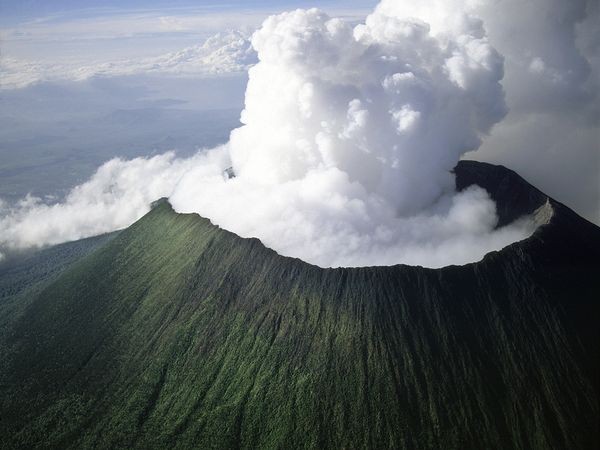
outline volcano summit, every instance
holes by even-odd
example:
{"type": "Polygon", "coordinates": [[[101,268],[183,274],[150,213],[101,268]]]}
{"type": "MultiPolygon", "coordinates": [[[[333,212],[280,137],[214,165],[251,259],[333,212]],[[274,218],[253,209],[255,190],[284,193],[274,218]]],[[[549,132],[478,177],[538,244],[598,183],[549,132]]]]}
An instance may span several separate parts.
{"type": "Polygon", "coordinates": [[[404,266],[325,269],[276,254],[256,239],[243,239],[194,214],[176,214],[165,199],[131,227],[116,234],[50,248],[0,270],[0,362],[0,427],[4,448],[432,448],[546,448],[592,449],[598,445],[598,343],[600,229],[531,186],[513,172],[499,166],[463,161],[455,168],[458,190],[478,183],[497,202],[500,225],[531,213],[539,226],[531,237],[485,256],[481,262],[438,269],[404,266]]]}
{"type": "MultiPolygon", "coordinates": [[[[591,62],[575,49],[575,28],[586,2],[492,0],[383,0],[364,20],[346,21],[312,8],[269,16],[248,42],[245,33],[232,33],[201,50],[180,53],[189,71],[224,58],[227,67],[249,67],[241,123],[222,145],[184,156],[173,151],[149,157],[108,160],[90,179],[61,198],[28,196],[14,204],[0,203],[0,447],[11,449],[350,449],[598,449],[599,395],[600,229],[505,167],[462,159],[490,138],[506,150],[520,116],[519,134],[549,117],[570,117],[560,125],[580,147],[579,131],[593,128],[572,123],[598,117],[590,87],[591,62]],[[517,20],[494,19],[496,6],[507,14],[527,12],[517,20]],[[490,35],[479,12],[491,20],[490,35]],[[547,29],[558,34],[546,42],[547,29]]],[[[161,61],[175,74],[182,58],[170,57],[141,66],[160,71],[161,61]]],[[[112,116],[134,118],[151,117],[126,111],[112,116]]],[[[180,27],[187,22],[166,21],[162,25],[180,27]]],[[[142,105],[153,92],[141,89],[142,105]]],[[[163,108],[179,103],[165,98],[163,108]]]]}

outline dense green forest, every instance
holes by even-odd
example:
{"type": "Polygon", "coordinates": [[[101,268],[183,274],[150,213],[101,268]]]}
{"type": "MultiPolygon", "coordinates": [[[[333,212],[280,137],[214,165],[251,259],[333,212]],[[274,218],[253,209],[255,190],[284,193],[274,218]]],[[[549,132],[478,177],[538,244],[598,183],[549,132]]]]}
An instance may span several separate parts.
{"type": "Polygon", "coordinates": [[[115,232],[99,236],[59,245],[41,250],[30,250],[10,254],[4,259],[0,261],[0,336],[10,330],[10,324],[16,320],[29,304],[43,288],[49,284],[65,270],[80,259],[108,242],[119,233],[115,232]]]}
{"type": "Polygon", "coordinates": [[[496,166],[464,161],[456,170],[459,189],[476,182],[487,188],[498,203],[501,222],[505,223],[524,213],[537,213],[541,225],[531,238],[487,255],[480,263],[434,269],[406,266],[324,269],[278,255],[255,239],[242,239],[196,215],[176,214],[166,200],[158,203],[150,213],[124,231],[78,247],[57,247],[0,273],[0,316],[4,329],[0,337],[0,435],[2,448],[120,448],[124,449],[215,448],[594,449],[599,445],[599,364],[598,346],[600,229],[536,190],[510,171],[496,166]]]}

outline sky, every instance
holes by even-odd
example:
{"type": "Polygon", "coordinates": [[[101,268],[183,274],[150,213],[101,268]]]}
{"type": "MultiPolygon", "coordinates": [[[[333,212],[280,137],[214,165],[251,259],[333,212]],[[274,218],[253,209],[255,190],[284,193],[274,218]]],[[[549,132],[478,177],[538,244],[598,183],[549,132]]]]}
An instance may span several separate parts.
{"type": "Polygon", "coordinates": [[[130,58],[150,57],[180,50],[200,43],[218,32],[237,30],[250,32],[256,29],[268,15],[291,9],[318,6],[337,16],[345,17],[351,20],[361,20],[367,15],[375,2],[305,1],[278,1],[228,2],[224,3],[179,1],[175,2],[104,2],[88,1],[80,2],[4,1],[0,2],[0,51],[3,62],[26,61],[31,66],[45,64],[44,71],[52,72],[52,67],[69,65],[78,67],[130,58]]]}
{"type": "MultiPolygon", "coordinates": [[[[194,150],[225,145],[230,161],[250,177],[274,178],[288,189],[289,173],[316,174],[322,165],[332,164],[367,190],[360,195],[342,183],[322,182],[349,200],[358,199],[390,228],[404,226],[383,218],[388,213],[376,201],[402,197],[406,201],[392,205],[395,210],[449,219],[457,208],[472,218],[462,223],[469,240],[472,236],[475,217],[492,227],[485,198],[454,199],[431,210],[433,199],[446,192],[447,181],[442,174],[461,157],[506,165],[541,189],[595,223],[600,223],[599,36],[597,25],[600,7],[594,0],[425,0],[421,2],[267,1],[240,2],[138,1],[0,1],[0,173],[5,185],[0,187],[0,229],[8,236],[43,210],[43,205],[67,201],[75,186],[87,181],[96,187],[112,181],[105,174],[132,173],[126,161],[138,157],[152,157],[142,166],[154,173],[155,168],[182,178],[182,168],[199,163],[194,150]],[[344,140],[332,142],[324,153],[320,127],[328,121],[349,121],[337,135],[357,133],[364,141],[364,151],[392,164],[427,166],[428,186],[386,182],[375,188],[371,178],[393,179],[395,172],[354,171],[354,161],[322,155],[353,154],[344,140]],[[375,64],[356,55],[369,42],[379,49],[381,58],[415,58],[414,48],[421,57],[412,63],[426,72],[438,64],[446,75],[425,91],[403,81],[396,91],[377,94],[382,103],[363,93],[369,76],[386,89],[403,79],[392,75],[407,70],[393,64],[370,72],[358,68],[375,64]],[[250,38],[268,16],[295,9],[312,7],[323,9],[328,16],[283,16],[278,26],[264,34],[267,47],[250,38]],[[294,159],[285,173],[278,148],[282,141],[293,147],[304,141],[298,151],[308,155],[313,141],[324,159],[319,165],[294,159]],[[281,129],[300,123],[302,131],[290,132],[278,141],[257,139],[257,135],[276,136],[262,117],[275,109],[283,111],[281,129]],[[389,112],[392,128],[380,132],[391,140],[378,142],[364,126],[373,115],[385,121],[389,112]],[[392,157],[372,151],[388,144],[399,133],[407,154],[392,157]],[[284,98],[294,91],[310,117],[296,117],[284,98]],[[347,25],[347,43],[337,42],[332,29],[346,29],[330,18],[341,18],[347,25]],[[95,170],[111,157],[121,157],[124,165],[94,174],[95,170]],[[444,110],[429,114],[450,101],[463,116],[444,116],[444,110]],[[260,155],[235,142],[255,139],[264,151],[260,155]],[[248,153],[265,168],[277,161],[267,173],[244,163],[248,153]],[[341,102],[336,113],[319,106],[324,99],[341,102]],[[281,91],[271,82],[280,75],[291,84],[281,91]],[[426,158],[407,156],[412,148],[425,148],[426,158]],[[437,132],[434,139],[420,129],[419,120],[437,132]],[[295,47],[305,52],[300,59],[285,59],[295,47]],[[323,60],[312,69],[309,56],[323,53],[323,60]],[[151,158],[169,150],[174,152],[158,163],[151,158]],[[313,80],[340,87],[328,92],[313,80]],[[442,89],[448,79],[463,90],[442,89]],[[443,59],[437,58],[431,45],[442,50],[443,59]],[[337,63],[330,73],[325,69],[332,60],[337,63]],[[398,36],[413,47],[397,44],[398,36]],[[308,32],[318,42],[305,41],[308,32]],[[268,63],[272,51],[279,57],[268,63]],[[348,58],[349,69],[339,65],[348,58]],[[245,127],[229,136],[241,123],[245,127]]],[[[68,215],[58,217],[59,229],[12,238],[40,245],[59,242],[49,234],[68,240],[125,226],[148,208],[143,194],[133,216],[105,223],[103,227],[75,226],[68,215]]],[[[386,241],[363,231],[378,224],[354,222],[347,236],[356,236],[358,257],[350,255],[347,262],[382,262],[369,256],[386,241]]],[[[189,200],[197,185],[178,195],[181,209],[212,214],[233,229],[223,210],[189,200]]],[[[264,218],[249,218],[239,234],[270,239],[274,229],[264,229],[264,218]]],[[[294,256],[298,248],[316,248],[292,240],[271,245],[294,256]]],[[[324,224],[340,231],[340,216],[317,222],[303,217],[304,229],[324,224]]],[[[175,186],[167,183],[146,191],[145,195],[174,194],[175,186]]],[[[228,204],[231,186],[211,185],[228,204]]],[[[440,74],[415,72],[422,87],[440,74]]],[[[426,220],[428,226],[442,241],[450,236],[426,220]]],[[[328,255],[306,255],[325,265],[332,264],[328,255]]],[[[288,204],[305,204],[306,200],[286,196],[288,204]]],[[[486,227],[478,238],[494,240],[486,227]]],[[[260,192],[249,183],[243,192],[260,192]]],[[[0,247],[10,245],[9,239],[0,237],[0,247]]],[[[395,243],[407,243],[397,235],[395,243]]],[[[399,256],[391,254],[386,263],[399,256]]]]}

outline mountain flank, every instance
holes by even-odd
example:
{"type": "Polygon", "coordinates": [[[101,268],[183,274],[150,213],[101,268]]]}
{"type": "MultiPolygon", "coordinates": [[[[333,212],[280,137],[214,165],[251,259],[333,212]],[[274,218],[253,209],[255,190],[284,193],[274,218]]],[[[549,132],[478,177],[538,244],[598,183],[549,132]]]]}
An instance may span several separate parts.
{"type": "MultiPolygon", "coordinates": [[[[407,266],[324,269],[273,252],[256,239],[243,239],[194,214],[176,214],[165,199],[132,226],[61,266],[60,270],[36,289],[23,290],[9,301],[24,305],[20,308],[4,308],[0,299],[0,319],[6,326],[0,337],[0,432],[3,448],[119,448],[126,449],[205,448],[596,449],[599,444],[599,372],[600,229],[528,184],[515,173],[500,166],[464,161],[455,168],[458,190],[475,183],[487,189],[497,203],[501,226],[525,214],[534,214],[540,225],[532,237],[487,255],[481,262],[435,269],[407,266]]],[[[0,287],[9,284],[0,271],[0,287]]]]}

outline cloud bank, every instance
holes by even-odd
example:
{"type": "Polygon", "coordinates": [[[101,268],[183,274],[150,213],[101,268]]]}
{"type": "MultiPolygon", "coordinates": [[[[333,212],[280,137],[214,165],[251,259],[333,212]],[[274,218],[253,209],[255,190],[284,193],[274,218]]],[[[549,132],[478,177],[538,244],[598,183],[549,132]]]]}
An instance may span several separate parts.
{"type": "Polygon", "coordinates": [[[184,76],[211,76],[246,72],[256,61],[256,54],[251,45],[249,33],[235,30],[218,33],[208,39],[201,45],[193,46],[155,57],[124,59],[119,61],[81,66],[77,64],[53,64],[34,62],[7,57],[0,59],[0,89],[12,89],[24,87],[41,82],[69,80],[70,81],[80,81],[95,77],[110,77],[143,74],[150,75],[154,74],[184,76]]]}
{"type": "Polygon", "coordinates": [[[185,160],[169,155],[127,162],[115,160],[105,164],[89,182],[73,190],[64,203],[46,207],[29,198],[1,219],[2,245],[16,247],[59,242],[126,226],[146,211],[151,200],[168,195],[177,211],[200,213],[219,225],[244,237],[255,237],[280,253],[323,266],[359,266],[404,263],[435,267],[469,262],[530,234],[533,228],[527,220],[498,230],[494,204],[484,190],[474,187],[456,194],[451,170],[464,152],[476,150],[490,129],[507,114],[502,86],[503,58],[489,43],[482,21],[462,10],[444,11],[426,23],[426,17],[395,10],[384,0],[363,24],[353,27],[316,9],[290,12],[268,18],[251,39],[260,61],[250,69],[242,127],[232,132],[229,144],[185,160]],[[226,168],[233,167],[234,179],[223,175],[226,168]]]}
{"type": "Polygon", "coordinates": [[[149,211],[150,203],[171,193],[178,179],[188,170],[190,165],[196,164],[196,158],[176,159],[174,153],[167,153],[151,158],[136,158],[128,161],[114,159],[102,165],[90,180],[72,189],[63,202],[47,205],[39,198],[28,196],[13,207],[0,203],[0,248],[17,249],[56,244],[113,231],[127,226],[149,211]]]}

